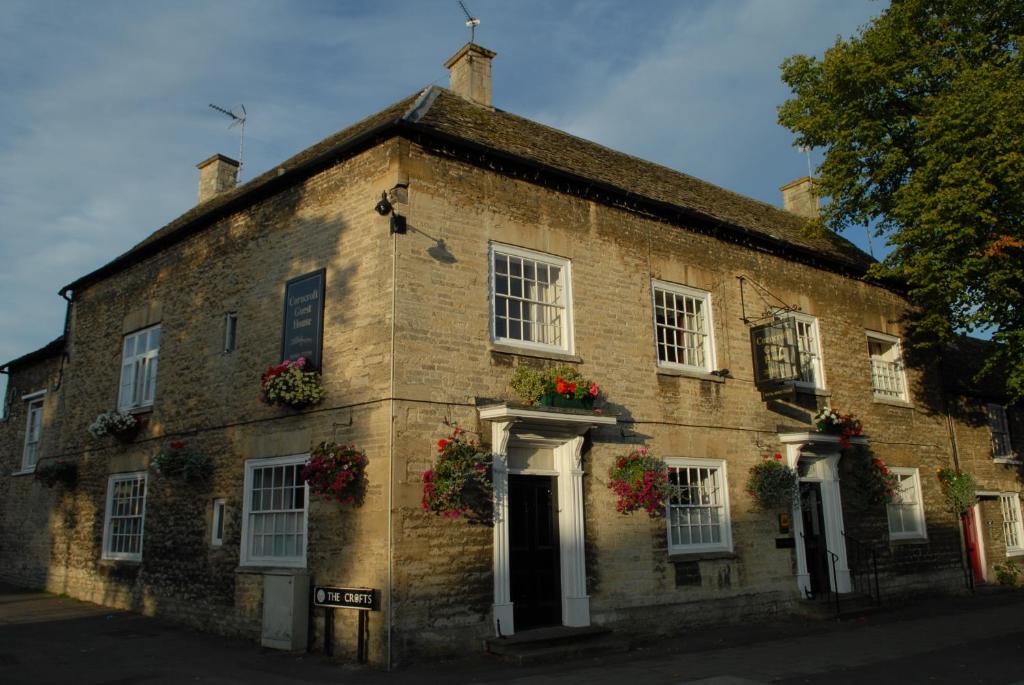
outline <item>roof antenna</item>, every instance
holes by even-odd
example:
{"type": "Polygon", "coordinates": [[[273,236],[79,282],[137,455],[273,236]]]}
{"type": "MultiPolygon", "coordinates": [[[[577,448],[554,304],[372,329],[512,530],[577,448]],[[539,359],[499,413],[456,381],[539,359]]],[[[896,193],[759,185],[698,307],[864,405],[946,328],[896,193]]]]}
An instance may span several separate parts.
{"type": "Polygon", "coordinates": [[[458,3],[463,11],[467,18],[465,24],[471,31],[470,43],[475,43],[475,27],[481,23],[479,19],[471,15],[462,0],[458,0],[458,3]]]}
{"type": "Polygon", "coordinates": [[[240,135],[239,160],[238,178],[241,179],[241,172],[244,162],[244,136],[247,113],[244,105],[240,104],[233,110],[229,110],[210,103],[209,107],[231,118],[233,122],[227,127],[230,129],[237,126],[240,127],[240,135]]]}

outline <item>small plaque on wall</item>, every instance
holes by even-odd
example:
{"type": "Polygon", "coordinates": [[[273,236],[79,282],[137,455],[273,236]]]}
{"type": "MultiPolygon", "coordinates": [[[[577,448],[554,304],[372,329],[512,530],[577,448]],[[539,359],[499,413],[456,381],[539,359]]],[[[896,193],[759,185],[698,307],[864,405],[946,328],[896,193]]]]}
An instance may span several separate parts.
{"type": "Polygon", "coordinates": [[[307,370],[320,370],[321,364],[324,310],[325,270],[321,269],[288,281],[285,288],[283,325],[281,349],[281,359],[295,360],[301,357],[306,358],[307,370]]]}

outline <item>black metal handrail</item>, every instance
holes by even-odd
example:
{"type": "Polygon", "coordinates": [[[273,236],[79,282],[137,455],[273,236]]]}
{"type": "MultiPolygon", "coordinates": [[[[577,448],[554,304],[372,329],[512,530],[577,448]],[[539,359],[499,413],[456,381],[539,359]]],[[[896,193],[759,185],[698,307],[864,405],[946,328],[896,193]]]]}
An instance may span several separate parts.
{"type": "Polygon", "coordinates": [[[877,561],[877,553],[874,547],[848,535],[844,530],[842,534],[847,543],[848,566],[850,575],[852,589],[856,592],[870,596],[875,605],[881,603],[877,561]]]}
{"type": "Polygon", "coordinates": [[[839,619],[841,614],[840,607],[840,593],[838,592],[837,571],[837,564],[839,557],[837,554],[826,548],[826,551],[831,560],[832,579],[831,592],[835,599],[835,604],[836,618],[839,619]]]}

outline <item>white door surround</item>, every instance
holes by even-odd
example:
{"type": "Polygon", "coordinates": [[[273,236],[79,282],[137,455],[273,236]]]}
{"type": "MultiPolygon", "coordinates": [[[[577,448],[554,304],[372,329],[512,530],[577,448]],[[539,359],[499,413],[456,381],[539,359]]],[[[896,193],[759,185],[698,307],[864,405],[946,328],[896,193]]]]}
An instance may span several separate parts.
{"type": "MultiPolygon", "coordinates": [[[[838,557],[835,563],[835,579],[829,573],[829,583],[833,591],[840,593],[849,593],[852,589],[844,534],[844,527],[838,468],[840,457],[840,436],[821,433],[783,433],[778,436],[785,449],[786,465],[804,475],[799,479],[804,482],[818,482],[821,488],[826,545],[827,549],[838,557]]],[[[807,597],[810,592],[810,581],[805,548],[802,543],[803,519],[799,501],[794,504],[791,518],[797,559],[797,584],[802,596],[807,597]]],[[[867,440],[862,437],[851,437],[850,443],[856,445],[867,445],[867,440]]]]}
{"type": "MultiPolygon", "coordinates": [[[[493,533],[493,560],[494,592],[493,615],[495,635],[513,635],[515,630],[510,589],[508,503],[509,447],[540,447],[553,449],[553,469],[546,472],[556,478],[558,510],[557,515],[561,569],[562,621],[565,626],[590,626],[589,597],[586,591],[586,577],[581,453],[586,432],[593,426],[616,424],[616,417],[582,412],[553,410],[549,408],[512,406],[501,404],[478,408],[480,419],[492,422],[493,482],[495,495],[495,519],[493,533]]],[[[520,473],[531,473],[531,468],[516,469],[520,473]]]]}

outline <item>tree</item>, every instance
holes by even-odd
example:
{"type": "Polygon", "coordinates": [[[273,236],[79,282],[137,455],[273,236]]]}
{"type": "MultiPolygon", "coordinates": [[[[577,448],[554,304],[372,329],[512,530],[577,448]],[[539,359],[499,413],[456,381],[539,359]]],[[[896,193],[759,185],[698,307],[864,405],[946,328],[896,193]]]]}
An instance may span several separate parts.
{"type": "Polygon", "coordinates": [[[837,231],[862,224],[889,241],[892,251],[868,276],[896,279],[904,285],[915,310],[910,329],[935,344],[948,343],[960,331],[993,330],[993,353],[985,368],[1005,367],[1007,395],[1014,400],[1024,397],[1024,62],[1024,3],[1018,0],[894,0],[889,8],[848,40],[840,39],[819,59],[798,54],[782,63],[782,78],[795,95],[779,108],[779,123],[796,133],[796,144],[824,149],[824,161],[818,169],[818,191],[826,200],[821,219],[827,227],[837,231]]]}

